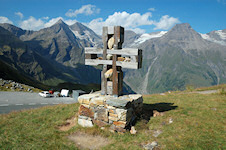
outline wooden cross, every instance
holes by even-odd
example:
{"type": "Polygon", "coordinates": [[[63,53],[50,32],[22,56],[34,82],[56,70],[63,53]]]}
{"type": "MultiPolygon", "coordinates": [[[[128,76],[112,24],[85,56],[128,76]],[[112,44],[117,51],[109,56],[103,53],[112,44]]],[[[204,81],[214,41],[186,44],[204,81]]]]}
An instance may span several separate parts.
{"type": "Polygon", "coordinates": [[[103,27],[102,39],[103,41],[103,49],[99,49],[92,47],[86,47],[85,50],[85,65],[92,65],[96,66],[99,65],[103,65],[103,69],[101,73],[101,91],[102,95],[107,95],[107,94],[111,95],[118,96],[122,95],[123,83],[123,75],[122,68],[134,69],[138,69],[141,68],[142,64],[142,50],[138,49],[130,48],[122,48],[122,45],[124,41],[124,28],[120,26],[114,26],[110,27],[103,27]]]}

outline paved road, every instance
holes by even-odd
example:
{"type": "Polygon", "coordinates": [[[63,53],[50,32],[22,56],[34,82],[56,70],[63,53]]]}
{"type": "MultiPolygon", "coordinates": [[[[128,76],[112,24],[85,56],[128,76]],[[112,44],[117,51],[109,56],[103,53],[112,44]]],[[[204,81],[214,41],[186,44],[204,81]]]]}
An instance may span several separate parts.
{"type": "Polygon", "coordinates": [[[67,104],[76,103],[77,101],[72,98],[68,97],[61,97],[55,98],[57,97],[48,98],[44,98],[39,96],[38,93],[19,92],[0,92],[0,114],[3,113],[8,113],[12,111],[15,111],[25,109],[36,108],[48,105],[67,104]]]}

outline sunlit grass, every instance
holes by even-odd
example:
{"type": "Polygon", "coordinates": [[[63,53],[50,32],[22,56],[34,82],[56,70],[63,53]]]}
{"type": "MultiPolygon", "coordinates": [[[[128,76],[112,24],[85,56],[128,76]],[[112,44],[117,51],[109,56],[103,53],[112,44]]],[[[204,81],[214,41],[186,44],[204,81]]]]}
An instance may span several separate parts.
{"type": "Polygon", "coordinates": [[[225,111],[226,96],[218,93],[205,95],[186,93],[181,94],[178,92],[162,95],[157,94],[151,95],[144,95],[144,101],[143,116],[137,122],[135,126],[137,133],[136,135],[132,135],[128,132],[124,134],[112,133],[107,130],[108,129],[102,130],[96,126],[92,128],[83,128],[77,125],[68,131],[59,131],[58,127],[63,124],[64,124],[67,119],[75,116],[78,110],[79,104],[74,104],[51,106],[30,110],[20,112],[16,112],[5,115],[0,115],[0,149],[76,149],[76,145],[67,139],[67,135],[71,134],[78,131],[87,133],[93,135],[100,135],[107,138],[112,141],[110,145],[102,148],[105,149],[143,149],[142,145],[156,141],[157,141],[160,149],[226,149],[225,141],[226,141],[225,133],[226,129],[225,125],[226,109],[225,111]],[[152,117],[153,110],[164,112],[164,116],[152,117]],[[157,130],[163,131],[158,137],[154,137],[153,133],[157,130]],[[169,123],[169,119],[173,119],[173,123],[169,123]]]}

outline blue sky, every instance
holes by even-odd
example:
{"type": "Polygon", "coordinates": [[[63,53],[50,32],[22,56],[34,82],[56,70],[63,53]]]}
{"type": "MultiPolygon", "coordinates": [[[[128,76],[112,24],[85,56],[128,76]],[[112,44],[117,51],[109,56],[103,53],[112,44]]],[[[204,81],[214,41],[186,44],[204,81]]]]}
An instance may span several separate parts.
{"type": "Polygon", "coordinates": [[[169,30],[173,26],[178,23],[187,23],[191,24],[192,28],[201,33],[207,33],[214,30],[219,30],[226,29],[226,0],[0,0],[0,23],[5,23],[3,22],[11,23],[24,29],[36,30],[53,25],[59,18],[63,19],[66,23],[70,25],[77,21],[86,25],[95,31],[100,35],[102,26],[107,25],[119,25],[123,26],[127,29],[130,29],[138,33],[146,33],[165,30],[169,30]]]}

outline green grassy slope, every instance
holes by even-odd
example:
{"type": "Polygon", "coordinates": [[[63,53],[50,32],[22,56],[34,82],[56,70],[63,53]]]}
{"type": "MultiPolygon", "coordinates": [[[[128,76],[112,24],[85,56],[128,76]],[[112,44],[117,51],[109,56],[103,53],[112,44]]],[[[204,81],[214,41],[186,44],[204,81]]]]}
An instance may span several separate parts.
{"type": "Polygon", "coordinates": [[[0,77],[6,80],[12,80],[17,82],[26,84],[37,88],[45,90],[45,89],[49,89],[49,86],[47,86],[32,78],[23,73],[18,71],[5,63],[0,60],[0,77]]]}
{"type": "Polygon", "coordinates": [[[79,104],[60,105],[44,107],[42,108],[11,113],[6,115],[0,115],[0,148],[3,149],[77,149],[76,145],[69,141],[66,136],[79,131],[94,135],[100,135],[106,137],[113,142],[102,149],[142,149],[142,145],[156,141],[157,141],[160,149],[226,149],[225,124],[226,111],[225,109],[226,99],[224,94],[214,94],[208,95],[194,94],[182,92],[171,92],[173,93],[162,95],[144,95],[144,106],[142,116],[137,122],[135,126],[137,132],[136,136],[129,133],[122,134],[112,133],[106,130],[102,130],[96,127],[90,128],[83,128],[76,124],[73,128],[68,131],[59,131],[58,128],[60,125],[65,124],[67,119],[75,116],[78,110],[79,104]],[[164,112],[164,116],[152,117],[153,110],[164,112]],[[158,137],[154,137],[153,134],[156,130],[161,130],[162,132],[158,137]],[[169,123],[170,117],[173,121],[173,123],[169,123]]]}

